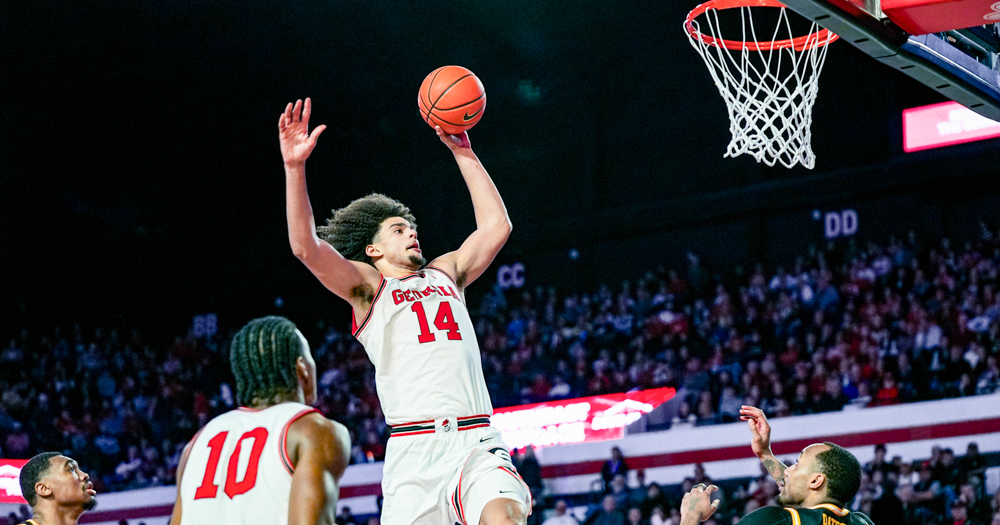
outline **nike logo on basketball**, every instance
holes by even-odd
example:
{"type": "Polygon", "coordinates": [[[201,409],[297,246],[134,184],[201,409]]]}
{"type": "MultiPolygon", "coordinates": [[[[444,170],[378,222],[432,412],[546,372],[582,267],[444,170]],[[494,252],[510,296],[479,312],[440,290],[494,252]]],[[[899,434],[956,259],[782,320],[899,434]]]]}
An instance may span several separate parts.
{"type": "Polygon", "coordinates": [[[468,121],[470,121],[476,117],[482,110],[484,106],[479,108],[476,112],[471,115],[470,115],[467,110],[464,116],[463,115],[463,120],[467,122],[468,121]]]}

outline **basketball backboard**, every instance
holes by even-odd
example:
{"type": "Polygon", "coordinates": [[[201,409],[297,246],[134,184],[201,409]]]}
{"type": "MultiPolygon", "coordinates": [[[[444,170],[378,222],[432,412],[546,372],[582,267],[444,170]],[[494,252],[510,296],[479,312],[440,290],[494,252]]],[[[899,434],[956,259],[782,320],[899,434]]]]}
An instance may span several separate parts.
{"type": "Polygon", "coordinates": [[[992,120],[1000,121],[1000,22],[1000,0],[781,0],[791,9],[823,26],[874,58],[928,86],[943,95],[992,120]]]}

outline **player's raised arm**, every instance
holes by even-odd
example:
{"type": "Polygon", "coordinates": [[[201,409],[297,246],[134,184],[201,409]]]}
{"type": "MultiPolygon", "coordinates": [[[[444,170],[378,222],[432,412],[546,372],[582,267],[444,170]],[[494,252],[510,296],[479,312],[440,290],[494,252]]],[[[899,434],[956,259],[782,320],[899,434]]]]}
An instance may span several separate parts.
{"type": "Polygon", "coordinates": [[[343,425],[327,419],[318,414],[311,414],[296,421],[290,426],[286,448],[295,467],[293,475],[288,511],[288,525],[334,525],[339,491],[339,482],[350,460],[350,439],[348,431],[343,425]]]}
{"type": "Polygon", "coordinates": [[[309,134],[308,126],[311,110],[311,100],[307,97],[304,102],[300,100],[293,104],[289,103],[279,119],[279,139],[286,176],[286,206],[289,240],[293,252],[328,289],[356,306],[365,306],[358,303],[370,294],[358,293],[358,289],[364,285],[368,278],[378,281],[377,273],[372,267],[346,259],[329,244],[318,237],[313,213],[308,195],[305,174],[305,163],[313,150],[320,134],[326,129],[325,125],[318,126],[309,134]]]}
{"type": "Polygon", "coordinates": [[[751,448],[773,479],[780,483],[787,467],[775,457],[771,450],[770,441],[770,427],[762,410],[758,408],[744,405],[740,410],[741,420],[747,421],[751,432],[751,448]]]}
{"type": "Polygon", "coordinates": [[[438,126],[436,131],[440,139],[452,152],[470,192],[474,208],[477,228],[456,251],[443,255],[431,263],[453,274],[458,285],[463,289],[481,275],[491,263],[509,236],[512,226],[502,199],[489,175],[473,151],[467,133],[463,132],[459,135],[448,135],[438,126]]]}

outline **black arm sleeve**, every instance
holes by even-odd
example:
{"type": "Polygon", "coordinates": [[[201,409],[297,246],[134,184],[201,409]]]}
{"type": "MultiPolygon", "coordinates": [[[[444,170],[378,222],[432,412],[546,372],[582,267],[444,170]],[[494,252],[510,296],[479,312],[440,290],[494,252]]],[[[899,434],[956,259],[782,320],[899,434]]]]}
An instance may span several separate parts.
{"type": "Polygon", "coordinates": [[[791,514],[783,508],[779,507],[762,507],[748,514],[739,521],[739,525],[791,525],[792,521],[791,514]]]}
{"type": "Polygon", "coordinates": [[[865,525],[874,525],[874,524],[870,517],[862,513],[858,512],[852,512],[851,514],[856,520],[865,525]]]}

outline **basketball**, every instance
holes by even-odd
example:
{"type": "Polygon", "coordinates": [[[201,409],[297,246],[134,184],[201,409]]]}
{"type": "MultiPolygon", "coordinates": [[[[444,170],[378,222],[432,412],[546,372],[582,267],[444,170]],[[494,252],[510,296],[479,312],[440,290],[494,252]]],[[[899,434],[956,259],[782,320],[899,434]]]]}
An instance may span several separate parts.
{"type": "Polygon", "coordinates": [[[463,67],[450,65],[438,68],[429,74],[421,85],[418,96],[418,105],[421,116],[431,127],[440,126],[447,134],[458,134],[471,128],[479,122],[486,104],[486,94],[481,81],[469,70],[463,67]]]}

